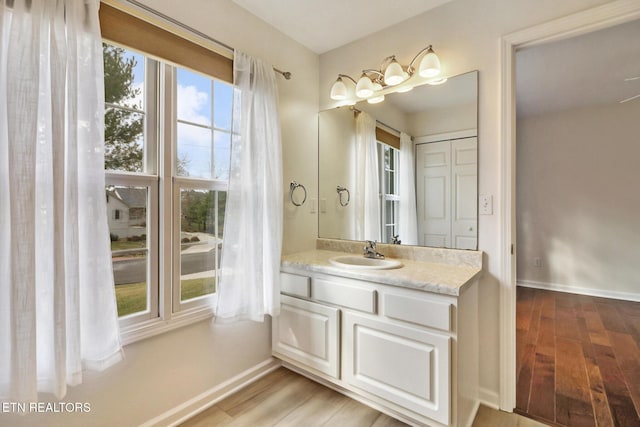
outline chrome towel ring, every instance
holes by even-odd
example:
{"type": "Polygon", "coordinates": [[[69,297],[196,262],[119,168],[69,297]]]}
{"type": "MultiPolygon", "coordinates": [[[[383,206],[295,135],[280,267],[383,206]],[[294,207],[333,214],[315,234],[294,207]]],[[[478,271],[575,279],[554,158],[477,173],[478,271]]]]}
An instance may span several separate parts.
{"type": "Polygon", "coordinates": [[[348,189],[344,187],[338,185],[336,189],[339,196],[339,201],[341,206],[345,207],[349,205],[350,199],[350,193],[348,189]],[[343,201],[343,193],[345,193],[346,191],[346,201],[347,202],[343,201]]]}
{"type": "Polygon", "coordinates": [[[307,192],[305,187],[301,184],[300,184],[295,181],[291,181],[290,186],[290,199],[293,205],[297,206],[301,206],[306,202],[307,196],[307,192]],[[297,203],[294,199],[294,192],[297,188],[301,188],[302,189],[304,193],[304,197],[301,203],[297,203]]]}

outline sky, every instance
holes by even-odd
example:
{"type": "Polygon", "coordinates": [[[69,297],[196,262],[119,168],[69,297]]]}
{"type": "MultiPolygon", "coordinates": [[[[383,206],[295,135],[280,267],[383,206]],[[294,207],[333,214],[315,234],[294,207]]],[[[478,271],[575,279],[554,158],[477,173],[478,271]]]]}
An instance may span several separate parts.
{"type": "MultiPolygon", "coordinates": [[[[188,176],[192,177],[228,180],[230,148],[230,136],[232,112],[233,87],[228,83],[217,81],[186,69],[178,68],[177,77],[177,142],[178,158],[185,161],[185,166],[188,176]]],[[[144,61],[142,55],[127,50],[127,57],[132,56],[136,58],[136,65],[134,69],[134,87],[141,89],[139,94],[140,102],[144,99],[143,89],[144,69],[144,61]]]]}

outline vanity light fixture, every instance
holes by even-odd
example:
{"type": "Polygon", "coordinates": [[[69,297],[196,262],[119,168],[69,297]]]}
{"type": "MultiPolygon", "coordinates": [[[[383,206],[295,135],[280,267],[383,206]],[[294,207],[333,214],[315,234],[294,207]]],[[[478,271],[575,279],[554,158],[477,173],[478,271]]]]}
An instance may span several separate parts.
{"type": "MultiPolygon", "coordinates": [[[[366,101],[370,104],[375,104],[384,101],[385,97],[384,95],[378,95],[380,96],[370,97],[366,101]]],[[[373,83],[373,88],[375,93],[376,92],[382,90],[382,85],[376,82],[377,83],[373,83]]]]}
{"type": "Polygon", "coordinates": [[[344,74],[339,74],[337,80],[333,85],[331,89],[331,99],[338,100],[346,100],[349,96],[349,91],[342,78],[347,78],[356,84],[355,80],[349,76],[344,74]]]}
{"type": "MultiPolygon", "coordinates": [[[[349,91],[342,78],[347,78],[355,84],[355,96],[366,100],[370,103],[376,103],[384,101],[384,95],[376,95],[376,92],[401,84],[410,78],[416,73],[423,78],[430,79],[429,84],[440,84],[445,82],[447,78],[435,79],[440,73],[441,68],[440,61],[431,44],[419,51],[405,69],[397,60],[395,54],[384,59],[379,70],[369,69],[363,70],[361,75],[357,82],[349,76],[344,74],[339,74],[337,79],[332,86],[330,95],[332,100],[345,100],[349,98],[349,91]],[[422,58],[417,69],[413,66],[421,56],[422,58]]],[[[402,85],[395,92],[407,92],[413,89],[413,85],[402,85]]]]}

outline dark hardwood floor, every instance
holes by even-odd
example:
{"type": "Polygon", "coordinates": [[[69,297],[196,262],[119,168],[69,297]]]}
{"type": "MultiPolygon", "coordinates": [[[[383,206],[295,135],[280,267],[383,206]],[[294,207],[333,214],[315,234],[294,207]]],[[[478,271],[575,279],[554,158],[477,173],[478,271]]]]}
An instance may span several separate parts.
{"type": "Polygon", "coordinates": [[[587,426],[640,427],[640,303],[518,287],[517,292],[517,377],[516,412],[555,425],[577,427],[587,426]]]}

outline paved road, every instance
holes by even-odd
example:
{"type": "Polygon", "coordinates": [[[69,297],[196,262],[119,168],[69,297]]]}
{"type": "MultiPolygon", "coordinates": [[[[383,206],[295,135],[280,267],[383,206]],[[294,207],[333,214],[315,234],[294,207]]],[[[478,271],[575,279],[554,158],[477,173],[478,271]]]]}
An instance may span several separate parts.
{"type": "MultiPolygon", "coordinates": [[[[142,282],[146,280],[146,258],[132,258],[121,260],[115,258],[113,262],[114,277],[116,285],[142,282]]],[[[181,274],[187,274],[213,270],[214,264],[213,251],[208,252],[190,253],[181,255],[181,274]]]]}

